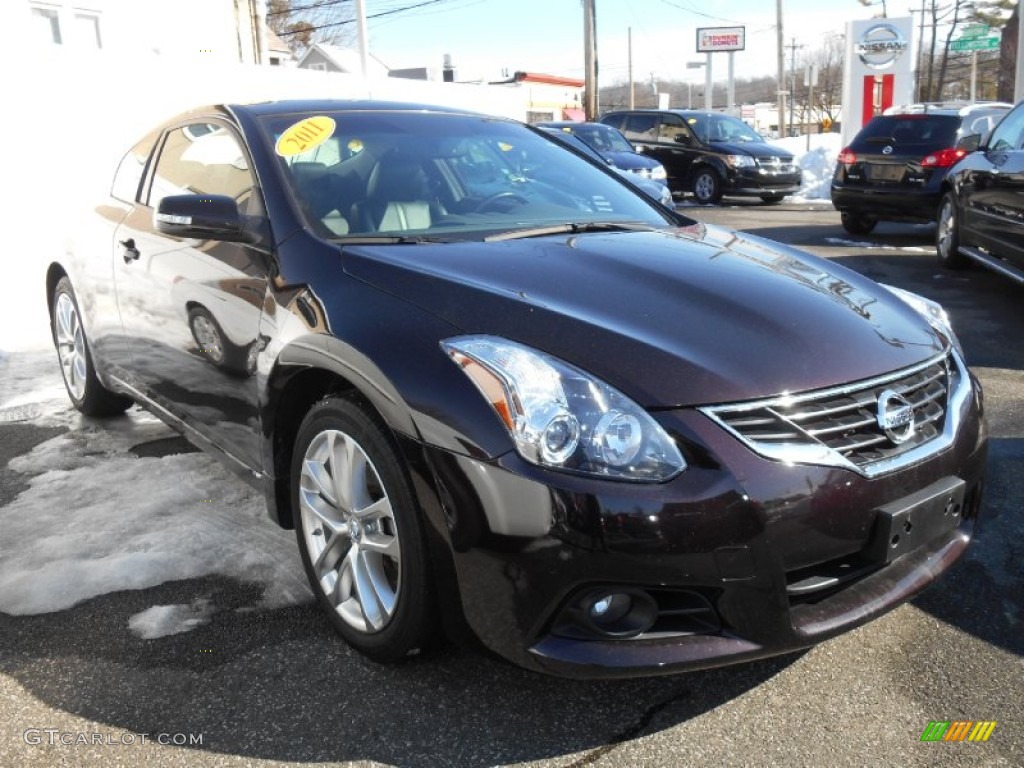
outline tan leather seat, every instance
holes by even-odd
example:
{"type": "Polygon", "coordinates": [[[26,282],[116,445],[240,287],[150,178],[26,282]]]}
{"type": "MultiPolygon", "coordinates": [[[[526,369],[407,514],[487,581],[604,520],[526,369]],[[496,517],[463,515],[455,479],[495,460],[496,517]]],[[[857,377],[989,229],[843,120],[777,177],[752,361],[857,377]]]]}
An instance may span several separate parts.
{"type": "Polygon", "coordinates": [[[426,229],[431,226],[433,219],[426,176],[420,162],[415,158],[396,152],[392,152],[381,158],[372,171],[368,180],[366,199],[353,206],[351,219],[354,226],[365,232],[385,232],[426,229]]]}

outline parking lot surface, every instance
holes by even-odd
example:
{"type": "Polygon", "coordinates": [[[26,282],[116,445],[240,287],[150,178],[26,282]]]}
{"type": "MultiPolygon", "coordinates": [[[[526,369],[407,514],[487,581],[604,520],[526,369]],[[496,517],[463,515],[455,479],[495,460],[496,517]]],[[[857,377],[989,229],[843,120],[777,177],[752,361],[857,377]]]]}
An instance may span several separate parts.
{"type": "Polygon", "coordinates": [[[1024,344],[1021,289],[985,271],[943,272],[935,260],[930,227],[882,224],[869,236],[851,238],[828,206],[746,204],[683,209],[699,219],[789,243],[944,303],[962,340],[970,366],[983,382],[992,441],[982,531],[962,563],[924,594],[881,619],[808,651],[757,663],[661,678],[612,682],[575,682],[543,677],[511,666],[474,647],[448,646],[392,667],[378,666],[354,654],[332,633],[303,584],[293,534],[271,525],[256,493],[136,408],[112,425],[81,418],[69,409],[52,351],[18,353],[0,363],[0,766],[232,766],[294,764],[428,766],[1024,766],[1024,512],[1024,344]],[[986,742],[924,742],[920,738],[931,721],[996,722],[986,742]]]}

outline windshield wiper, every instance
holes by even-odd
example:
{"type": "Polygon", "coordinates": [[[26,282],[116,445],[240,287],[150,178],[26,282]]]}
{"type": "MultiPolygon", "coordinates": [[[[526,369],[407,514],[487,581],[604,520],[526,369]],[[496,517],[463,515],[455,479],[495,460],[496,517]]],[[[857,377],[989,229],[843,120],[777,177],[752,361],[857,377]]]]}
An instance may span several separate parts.
{"type": "Polygon", "coordinates": [[[573,222],[530,228],[512,230],[487,236],[483,240],[489,242],[529,238],[560,234],[577,234],[589,232],[653,231],[656,227],[638,222],[616,221],[596,221],[594,222],[573,222]]]}

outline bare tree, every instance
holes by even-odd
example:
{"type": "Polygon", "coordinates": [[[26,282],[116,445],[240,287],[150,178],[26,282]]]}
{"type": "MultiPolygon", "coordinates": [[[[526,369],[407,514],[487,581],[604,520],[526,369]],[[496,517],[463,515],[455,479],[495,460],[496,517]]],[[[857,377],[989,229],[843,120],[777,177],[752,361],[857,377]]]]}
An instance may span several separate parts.
{"type": "Polygon", "coordinates": [[[833,123],[838,117],[838,105],[842,103],[843,74],[845,55],[845,38],[840,33],[827,36],[824,43],[820,48],[812,50],[807,57],[807,63],[818,68],[818,80],[814,93],[814,103],[809,106],[811,119],[819,122],[826,117],[833,123]]]}
{"type": "Polygon", "coordinates": [[[277,35],[297,53],[301,53],[314,43],[325,43],[339,45],[350,44],[355,36],[353,6],[349,0],[268,0],[267,24],[277,35]]]}

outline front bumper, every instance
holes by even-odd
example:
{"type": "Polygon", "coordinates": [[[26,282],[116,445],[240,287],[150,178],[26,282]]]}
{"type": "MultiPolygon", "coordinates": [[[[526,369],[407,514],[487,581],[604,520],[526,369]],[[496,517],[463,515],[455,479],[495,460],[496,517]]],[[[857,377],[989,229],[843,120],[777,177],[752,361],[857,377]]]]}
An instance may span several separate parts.
{"type": "Polygon", "coordinates": [[[962,406],[960,431],[950,447],[914,465],[871,479],[841,468],[783,464],[757,455],[698,411],[659,412],[657,419],[685,446],[689,468],[671,482],[655,486],[606,482],[549,472],[527,464],[511,453],[491,462],[428,448],[423,449],[443,519],[459,606],[468,625],[486,646],[523,667],[568,677],[626,677],[661,674],[750,660],[804,648],[866,622],[911,598],[959,559],[973,535],[979,510],[986,455],[986,437],[978,391],[962,406]],[[961,482],[964,494],[960,520],[887,564],[871,554],[878,543],[880,511],[926,487],[961,482]],[[580,596],[603,590],[634,590],[653,596],[660,612],[679,605],[695,619],[663,622],[635,638],[585,637],[563,628],[580,596]],[[834,586],[808,592],[802,588],[820,577],[846,572],[834,586]]]}
{"type": "Polygon", "coordinates": [[[790,195],[799,191],[802,179],[802,171],[780,173],[754,168],[743,168],[739,169],[727,168],[727,177],[723,188],[724,194],[735,196],[790,195]]]}

